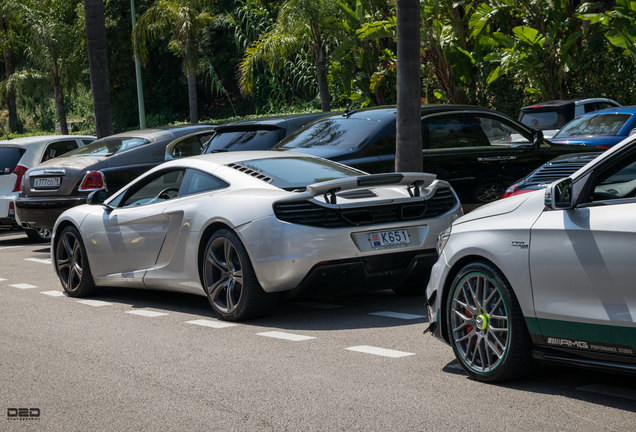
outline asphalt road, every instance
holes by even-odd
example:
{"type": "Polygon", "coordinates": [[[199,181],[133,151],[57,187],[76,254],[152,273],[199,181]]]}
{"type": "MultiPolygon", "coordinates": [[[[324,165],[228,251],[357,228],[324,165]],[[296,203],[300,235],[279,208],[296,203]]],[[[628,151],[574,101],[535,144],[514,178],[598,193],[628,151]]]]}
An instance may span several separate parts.
{"type": "Polygon", "coordinates": [[[422,332],[427,326],[422,299],[402,298],[389,291],[304,302],[284,302],[266,319],[232,325],[216,320],[205,297],[145,290],[108,289],[87,301],[66,297],[51,267],[49,245],[33,245],[23,234],[0,234],[0,431],[27,430],[82,431],[367,431],[636,431],[636,378],[546,365],[526,380],[503,385],[484,385],[468,378],[458,366],[449,347],[422,332]],[[17,417],[20,408],[27,408],[30,417],[17,417]]]}

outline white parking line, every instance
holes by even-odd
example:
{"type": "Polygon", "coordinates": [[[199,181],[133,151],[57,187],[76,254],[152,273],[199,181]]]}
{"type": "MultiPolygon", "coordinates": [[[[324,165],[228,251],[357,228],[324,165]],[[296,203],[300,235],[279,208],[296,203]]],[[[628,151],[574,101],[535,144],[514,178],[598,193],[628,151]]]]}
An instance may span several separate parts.
{"type": "Polygon", "coordinates": [[[404,313],[400,313],[388,311],[384,311],[380,312],[377,312],[369,313],[369,315],[373,315],[380,316],[395,318],[408,320],[415,319],[426,318],[426,316],[424,315],[417,315],[404,313]]]}
{"type": "Polygon", "coordinates": [[[221,328],[225,328],[230,327],[238,325],[236,324],[218,321],[208,320],[192,320],[194,321],[190,321],[184,322],[190,324],[220,329],[221,328]]]}
{"type": "Polygon", "coordinates": [[[27,258],[23,260],[29,261],[36,262],[44,264],[48,264],[50,265],[52,263],[51,259],[43,259],[31,258],[27,258]]]}
{"type": "Polygon", "coordinates": [[[83,304],[96,307],[112,305],[112,303],[96,300],[80,300],[76,302],[83,304]]]}
{"type": "Polygon", "coordinates": [[[355,347],[346,348],[347,350],[365,353],[383,356],[388,357],[396,358],[414,355],[416,354],[394,350],[387,349],[369,346],[357,346],[355,347]]]}
{"type": "Polygon", "coordinates": [[[576,388],[576,390],[600,394],[608,396],[612,396],[627,399],[636,401],[636,390],[629,389],[610,386],[597,384],[589,385],[576,388]]]}
{"type": "Polygon", "coordinates": [[[145,310],[137,310],[135,311],[129,311],[125,312],[125,313],[143,316],[148,317],[155,317],[167,315],[169,314],[145,310]]]}
{"type": "Polygon", "coordinates": [[[26,247],[37,246],[44,246],[41,244],[32,244],[30,245],[10,246],[0,247],[0,250],[9,249],[26,247]]]}
{"type": "Polygon", "coordinates": [[[341,305],[327,304],[323,303],[311,302],[296,302],[298,303],[294,303],[294,305],[307,307],[321,309],[331,309],[343,307],[341,305]]]}
{"type": "Polygon", "coordinates": [[[21,289],[26,289],[37,288],[37,286],[35,286],[28,284],[11,284],[13,285],[9,285],[9,286],[21,289]]]}
{"type": "Polygon", "coordinates": [[[7,279],[0,278],[0,281],[6,281],[7,279]]]}
{"type": "Polygon", "coordinates": [[[257,335],[287,340],[292,341],[300,341],[312,339],[315,339],[315,337],[306,336],[294,334],[275,331],[267,332],[257,333],[257,335]]]}
{"type": "Polygon", "coordinates": [[[66,296],[68,295],[64,292],[58,291],[46,291],[40,293],[43,294],[55,297],[66,296]]]}

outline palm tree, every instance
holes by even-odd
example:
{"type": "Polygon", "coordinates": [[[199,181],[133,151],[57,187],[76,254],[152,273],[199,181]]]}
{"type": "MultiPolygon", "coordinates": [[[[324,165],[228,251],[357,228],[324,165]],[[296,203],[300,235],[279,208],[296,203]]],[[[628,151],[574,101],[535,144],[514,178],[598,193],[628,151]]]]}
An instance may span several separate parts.
{"type": "Polygon", "coordinates": [[[135,47],[135,56],[145,63],[148,58],[148,49],[147,44],[154,39],[171,35],[174,46],[182,59],[182,67],[188,81],[190,120],[192,124],[197,124],[198,118],[196,80],[199,64],[199,58],[198,45],[202,36],[201,30],[211,22],[213,18],[211,14],[204,10],[210,2],[209,0],[159,0],[150,7],[140,18],[133,30],[133,39],[135,47]]]}
{"type": "MultiPolygon", "coordinates": [[[[7,79],[10,79],[13,73],[13,58],[8,35],[9,34],[5,16],[0,16],[0,31],[3,53],[5,69],[5,74],[7,79]]],[[[16,95],[15,90],[10,90],[6,96],[8,108],[8,117],[9,129],[12,133],[15,128],[15,124],[17,120],[16,95]]]]}
{"type": "Polygon", "coordinates": [[[338,13],[337,0],[287,0],[282,6],[274,28],[246,50],[245,56],[240,65],[240,78],[242,90],[246,94],[253,94],[253,82],[257,65],[261,62],[265,62],[271,67],[275,67],[281,59],[290,57],[309,39],[316,71],[321,108],[324,113],[330,111],[330,100],[326,69],[327,60],[326,49],[327,39],[331,31],[337,28],[334,18],[338,13]]]}
{"type": "Polygon", "coordinates": [[[112,117],[110,103],[110,99],[108,65],[108,58],[105,27],[104,7],[103,0],[84,0],[84,12],[90,75],[97,136],[99,138],[113,134],[112,117]]]}

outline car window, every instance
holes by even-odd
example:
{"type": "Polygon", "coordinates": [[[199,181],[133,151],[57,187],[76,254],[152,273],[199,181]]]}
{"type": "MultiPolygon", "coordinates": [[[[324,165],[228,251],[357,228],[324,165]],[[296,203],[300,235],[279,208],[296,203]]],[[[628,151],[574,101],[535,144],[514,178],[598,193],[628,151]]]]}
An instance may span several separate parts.
{"type": "Polygon", "coordinates": [[[168,200],[177,197],[184,178],[185,169],[178,169],[160,173],[156,176],[147,179],[132,187],[125,195],[121,203],[120,207],[131,207],[151,204],[168,200]]]}
{"type": "Polygon", "coordinates": [[[179,195],[184,196],[224,188],[228,186],[228,184],[213,176],[195,169],[189,169],[186,174],[181,187],[179,195]]]}
{"type": "Polygon", "coordinates": [[[111,156],[114,154],[135,148],[150,142],[146,139],[133,137],[119,137],[117,138],[106,138],[95,141],[85,146],[69,152],[66,156],[71,157],[96,156],[111,156]]]}
{"type": "Polygon", "coordinates": [[[602,201],[614,199],[633,198],[636,196],[636,153],[634,153],[623,160],[618,164],[599,174],[594,185],[592,199],[594,201],[602,201]]]}
{"type": "Polygon", "coordinates": [[[351,149],[355,149],[363,147],[367,142],[372,132],[380,123],[376,120],[355,118],[329,117],[331,118],[320,120],[305,128],[301,128],[280,142],[276,147],[277,150],[286,150],[326,146],[335,147],[345,147],[351,149]]]}
{"type": "Polygon", "coordinates": [[[612,103],[606,102],[596,102],[594,103],[589,103],[584,105],[584,109],[585,113],[601,110],[603,109],[616,107],[617,105],[612,103]]]}
{"type": "Polygon", "coordinates": [[[229,130],[217,132],[211,139],[206,148],[206,153],[210,153],[214,151],[221,151],[230,150],[234,151],[253,150],[267,150],[277,144],[284,135],[284,129],[278,129],[274,130],[229,130]]]}
{"type": "Polygon", "coordinates": [[[192,136],[182,140],[174,145],[171,152],[171,156],[176,159],[191,156],[200,155],[203,149],[203,146],[198,136],[192,136]]]}
{"type": "Polygon", "coordinates": [[[467,118],[462,114],[451,114],[431,117],[424,120],[424,127],[425,141],[430,149],[473,147],[481,145],[472,130],[473,126],[469,122],[467,118]]]}
{"type": "Polygon", "coordinates": [[[573,120],[554,136],[553,138],[569,136],[613,136],[617,135],[624,125],[630,118],[632,114],[615,114],[613,113],[601,114],[600,113],[587,116],[582,116],[573,120]]]}
{"type": "Polygon", "coordinates": [[[64,141],[57,141],[49,144],[46,148],[42,157],[41,162],[45,162],[46,161],[62,155],[79,147],[75,140],[66,140],[64,141]]]}
{"type": "Polygon", "coordinates": [[[7,175],[12,174],[16,166],[19,162],[26,150],[22,148],[12,147],[0,147],[0,175],[7,175]]]}
{"type": "Polygon", "coordinates": [[[515,129],[500,120],[486,116],[482,116],[475,114],[474,116],[491,145],[505,145],[530,143],[530,140],[522,134],[523,132],[515,129]]]}
{"type": "Polygon", "coordinates": [[[94,139],[82,139],[83,144],[86,145],[87,145],[95,141],[94,139]]]}
{"type": "Polygon", "coordinates": [[[525,125],[530,127],[551,126],[556,124],[558,119],[558,113],[555,111],[550,111],[548,112],[540,112],[524,113],[520,121],[525,125]]]}

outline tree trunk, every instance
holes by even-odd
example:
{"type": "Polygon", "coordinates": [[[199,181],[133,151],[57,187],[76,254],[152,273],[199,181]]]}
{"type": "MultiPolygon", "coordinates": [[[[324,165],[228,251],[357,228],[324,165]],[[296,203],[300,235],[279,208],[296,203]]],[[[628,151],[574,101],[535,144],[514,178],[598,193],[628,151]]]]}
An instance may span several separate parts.
{"type": "Polygon", "coordinates": [[[421,117],[420,62],[420,9],[418,0],[397,0],[397,106],[397,125],[395,171],[423,172],[421,117]]]}
{"type": "MultiPolygon", "coordinates": [[[[14,132],[17,119],[16,96],[15,91],[11,90],[7,96],[8,100],[7,102],[9,115],[8,118],[10,132],[14,132]]],[[[13,73],[12,58],[11,52],[7,44],[5,42],[3,50],[6,78],[10,78],[13,73]]],[[[0,16],[0,32],[6,35],[7,31],[6,25],[4,17],[0,16]]]]}
{"type": "Polygon", "coordinates": [[[196,76],[195,72],[189,72],[187,76],[188,80],[189,110],[190,108],[190,120],[191,124],[197,124],[198,122],[197,92],[196,85],[196,76]]]}
{"type": "Polygon", "coordinates": [[[110,101],[109,86],[108,59],[104,12],[103,0],[84,0],[85,22],[91,85],[95,117],[97,138],[113,135],[112,117],[110,101]]]}
{"type": "Polygon", "coordinates": [[[60,127],[61,134],[65,135],[69,134],[66,118],[64,102],[63,87],[59,76],[54,76],[54,94],[58,119],[60,127]]]}
{"type": "Polygon", "coordinates": [[[326,54],[325,49],[322,43],[314,43],[312,44],[314,60],[316,68],[320,101],[321,105],[321,110],[324,112],[330,112],[330,98],[327,78],[326,73],[326,54]]]}

